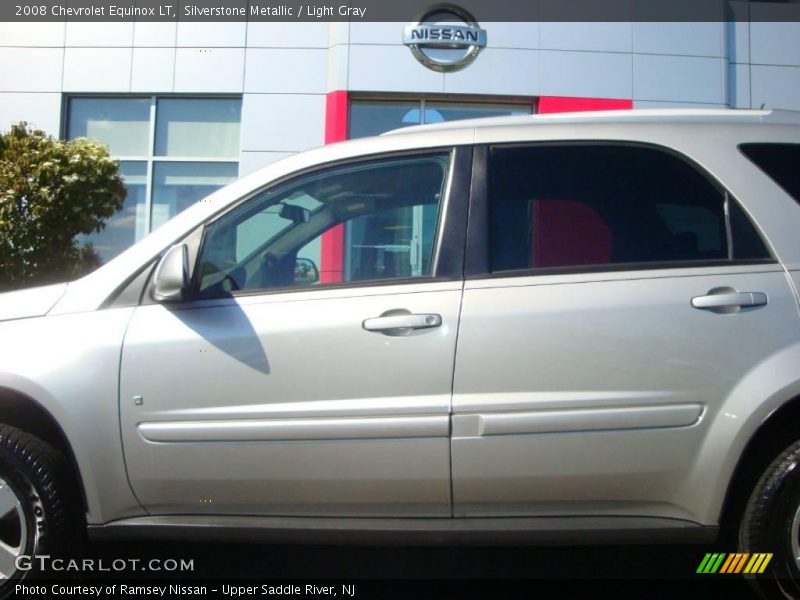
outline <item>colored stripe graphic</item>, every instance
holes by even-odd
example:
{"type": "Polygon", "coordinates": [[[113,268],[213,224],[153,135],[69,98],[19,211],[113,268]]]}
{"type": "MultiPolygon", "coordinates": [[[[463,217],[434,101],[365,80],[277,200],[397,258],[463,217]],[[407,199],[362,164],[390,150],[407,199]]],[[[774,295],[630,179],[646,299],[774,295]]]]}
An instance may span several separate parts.
{"type": "Polygon", "coordinates": [[[708,574],[737,574],[741,573],[752,574],[762,574],[773,557],[773,553],[733,553],[729,554],[725,553],[707,553],[704,557],[697,569],[695,573],[708,574]]]}
{"type": "Polygon", "coordinates": [[[722,553],[723,554],[719,554],[714,563],[712,563],[709,571],[711,573],[716,573],[720,566],[723,560],[726,556],[726,554],[722,553]]]}
{"type": "Polygon", "coordinates": [[[696,572],[705,574],[710,573],[716,573],[726,555],[725,553],[707,553],[696,572]]]}
{"type": "Polygon", "coordinates": [[[762,574],[773,557],[773,553],[762,553],[760,554],[754,554],[750,564],[745,568],[745,573],[753,573],[762,574]]]}
{"type": "Polygon", "coordinates": [[[706,554],[700,562],[700,566],[698,567],[697,568],[697,573],[705,573],[705,569],[711,556],[710,554],[706,554]]]}
{"type": "Polygon", "coordinates": [[[743,568],[744,568],[747,561],[751,554],[747,553],[742,555],[738,563],[734,572],[734,573],[738,573],[742,572],[743,568]]]}
{"type": "Polygon", "coordinates": [[[758,554],[754,554],[748,563],[744,570],[744,573],[756,573],[761,561],[763,560],[763,556],[758,554]]]}
{"type": "Polygon", "coordinates": [[[705,570],[707,566],[710,561],[712,554],[708,553],[707,553],[697,569],[696,573],[703,573],[707,572],[705,570]]]}
{"type": "Polygon", "coordinates": [[[721,568],[720,573],[726,573],[730,569],[732,564],[736,560],[738,555],[734,554],[729,554],[726,559],[721,568]]]}
{"type": "Polygon", "coordinates": [[[749,557],[749,553],[738,553],[733,555],[734,558],[731,564],[727,570],[722,570],[721,573],[740,573],[744,566],[746,561],[749,557]]]}
{"type": "Polygon", "coordinates": [[[766,557],[760,568],[758,572],[759,574],[764,573],[765,570],[773,555],[772,553],[769,553],[765,555],[766,557]]]}

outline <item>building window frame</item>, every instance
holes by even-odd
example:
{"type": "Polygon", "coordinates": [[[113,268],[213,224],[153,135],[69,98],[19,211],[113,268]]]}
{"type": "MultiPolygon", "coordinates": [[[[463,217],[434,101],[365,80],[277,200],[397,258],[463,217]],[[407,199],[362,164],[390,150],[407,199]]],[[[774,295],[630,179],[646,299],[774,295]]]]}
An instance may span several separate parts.
{"type": "Polygon", "coordinates": [[[125,163],[138,163],[146,165],[145,171],[146,175],[143,222],[136,224],[134,235],[134,244],[153,231],[154,195],[156,167],[157,163],[224,163],[236,166],[237,179],[241,161],[241,94],[153,94],[149,93],[109,94],[74,93],[64,95],[62,99],[62,116],[60,126],[61,139],[68,140],[73,100],[149,100],[149,122],[146,154],[115,154],[111,151],[111,158],[121,165],[125,163]],[[236,100],[240,101],[239,112],[239,143],[235,157],[219,156],[194,156],[175,155],[169,156],[157,154],[158,103],[163,100],[236,100]]]}
{"type": "Polygon", "coordinates": [[[533,115],[537,114],[538,106],[538,98],[529,96],[510,96],[459,94],[411,93],[387,93],[352,92],[348,93],[347,119],[347,139],[358,139],[352,137],[353,115],[353,104],[361,102],[419,102],[420,123],[411,124],[407,126],[426,124],[425,120],[428,104],[447,103],[465,105],[492,105],[525,108],[529,110],[528,114],[533,115]]]}

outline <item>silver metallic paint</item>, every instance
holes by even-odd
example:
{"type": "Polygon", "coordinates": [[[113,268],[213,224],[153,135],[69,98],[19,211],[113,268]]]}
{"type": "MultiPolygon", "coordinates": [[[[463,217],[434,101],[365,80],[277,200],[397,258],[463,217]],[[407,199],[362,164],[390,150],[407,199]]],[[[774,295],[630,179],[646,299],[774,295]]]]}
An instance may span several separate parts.
{"type": "Polygon", "coordinates": [[[68,284],[62,283],[25,289],[0,294],[0,321],[36,317],[46,315],[64,294],[68,284]]]}
{"type": "Polygon", "coordinates": [[[456,327],[461,294],[460,283],[417,283],[360,289],[335,289],[246,296],[197,308],[174,308],[164,305],[138,306],[127,330],[121,363],[121,418],[126,461],[133,489],[151,514],[210,512],[225,514],[450,515],[449,415],[456,327]],[[398,309],[441,315],[443,325],[392,338],[362,329],[364,319],[398,309]],[[144,403],[137,407],[130,398],[142,394],[144,403]],[[199,426],[197,422],[210,420],[214,425],[199,426]]]}
{"type": "MultiPolygon", "coordinates": [[[[15,319],[0,323],[0,386],[32,398],[56,419],[72,446],[87,496],[89,523],[100,524],[146,514],[128,486],[119,430],[132,448],[127,466],[145,502],[158,512],[219,513],[219,506],[259,515],[267,498],[271,514],[297,514],[296,498],[304,498],[301,514],[361,514],[366,500],[378,515],[449,514],[449,445],[447,437],[236,443],[222,453],[216,443],[148,443],[138,434],[137,424],[163,421],[382,418],[454,417],[454,425],[471,415],[495,416],[504,411],[525,413],[703,405],[703,418],[691,425],[634,430],[494,435],[452,440],[455,514],[644,515],[715,525],[738,456],[761,423],[786,401],[800,394],[797,291],[800,286],[800,244],[796,243],[800,206],[738,151],[739,142],[799,141],[799,114],[765,111],[636,111],[626,114],[536,117],[447,124],[321,148],[280,161],[223,189],[189,209],[91,275],[70,284],[0,295],[0,318],[15,319]],[[320,164],[381,152],[461,144],[551,141],[556,140],[612,140],[661,145],[683,153],[721,181],[764,233],[780,265],[603,273],[469,282],[465,291],[453,406],[448,390],[461,290],[459,283],[408,285],[403,303],[384,289],[330,290],[241,298],[235,308],[269,332],[270,375],[259,369],[259,351],[214,347],[163,306],[98,310],[129,277],[206,220],[268,182],[320,164]],[[444,326],[397,339],[365,332],[360,323],[391,309],[441,313],[444,326]],[[768,294],[769,304],[725,316],[690,308],[690,298],[707,294],[715,285],[768,294]],[[371,366],[384,352],[400,365],[410,358],[445,371],[375,376],[371,366]],[[298,383],[283,375],[288,365],[301,364],[310,355],[326,362],[324,383],[298,383]],[[343,341],[310,351],[308,343],[345,330],[343,341]],[[209,487],[230,490],[220,504],[206,503],[209,487]],[[256,392],[266,379],[278,382],[268,396],[256,392]],[[295,303],[325,303],[325,310],[299,310],[295,303]],[[401,507],[397,501],[411,479],[412,497],[401,507]],[[163,398],[166,383],[182,385],[177,395],[163,398]],[[124,336],[128,365],[119,379],[124,336]],[[514,314],[524,315],[531,325],[514,326],[514,314]],[[409,352],[406,344],[421,341],[424,349],[409,352]],[[206,375],[201,384],[191,381],[197,371],[206,375]],[[145,397],[141,407],[132,402],[137,393],[145,397]],[[544,342],[532,346],[524,332],[544,342]],[[534,363],[519,358],[532,350],[534,363]],[[644,360],[637,369],[630,357],[644,360]],[[311,465],[299,474],[296,465],[311,465]]],[[[215,332],[221,346],[239,336],[215,332]]]]}

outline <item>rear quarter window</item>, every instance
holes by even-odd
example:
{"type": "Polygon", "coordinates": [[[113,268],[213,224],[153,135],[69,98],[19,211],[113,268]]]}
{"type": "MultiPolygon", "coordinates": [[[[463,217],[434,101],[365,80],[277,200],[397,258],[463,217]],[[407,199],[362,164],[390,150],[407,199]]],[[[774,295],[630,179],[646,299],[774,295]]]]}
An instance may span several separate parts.
{"type": "Polygon", "coordinates": [[[800,144],[778,143],[751,143],[738,146],[742,153],[771,178],[800,204],[800,144]]]}

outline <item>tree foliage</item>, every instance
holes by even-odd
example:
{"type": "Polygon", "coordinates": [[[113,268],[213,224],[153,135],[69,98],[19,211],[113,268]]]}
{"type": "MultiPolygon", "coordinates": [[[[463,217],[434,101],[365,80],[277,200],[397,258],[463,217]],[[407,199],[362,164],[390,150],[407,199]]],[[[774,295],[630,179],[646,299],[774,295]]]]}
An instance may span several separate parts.
{"type": "Polygon", "coordinates": [[[126,193],[116,162],[110,158],[106,147],[93,140],[80,138],[69,141],[57,140],[39,130],[29,129],[26,123],[19,123],[6,132],[0,132],[0,290],[72,279],[80,276],[99,265],[99,259],[89,244],[80,245],[75,236],[102,230],[105,220],[121,209],[126,193]]]}

